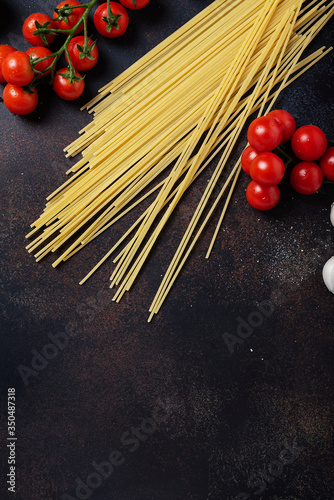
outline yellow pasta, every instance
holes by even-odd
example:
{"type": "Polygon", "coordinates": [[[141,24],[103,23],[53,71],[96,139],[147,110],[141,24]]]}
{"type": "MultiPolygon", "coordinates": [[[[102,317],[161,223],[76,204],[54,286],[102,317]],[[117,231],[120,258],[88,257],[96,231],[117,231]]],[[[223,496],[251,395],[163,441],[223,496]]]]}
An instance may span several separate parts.
{"type": "Polygon", "coordinates": [[[302,0],[216,0],[191,20],[107,85],[86,107],[93,116],[93,121],[80,131],[80,137],[65,149],[66,156],[82,156],[67,173],[72,176],[48,197],[44,212],[33,224],[28,237],[36,237],[27,247],[39,261],[49,253],[63,248],[71,238],[71,243],[53,263],[54,267],[74,255],[148,197],[156,196],[139,218],[81,282],[82,285],[124,242],[124,247],[114,260],[116,264],[111,280],[111,286],[119,285],[113,299],[118,302],[132,286],[169,218],[180,202],[184,193],[218,153],[222,154],[150,307],[149,321],[159,310],[207,222],[224,195],[228,193],[206,257],[210,255],[240,173],[240,164],[229,166],[229,157],[248,117],[256,110],[261,114],[270,109],[281,91],[327,52],[322,48],[303,60],[302,53],[333,13],[333,2],[314,1],[304,8],[302,0]],[[224,174],[227,179],[209,210],[209,205],[215,187],[224,174]],[[157,178],[164,174],[165,178],[157,183],[157,178]]]}

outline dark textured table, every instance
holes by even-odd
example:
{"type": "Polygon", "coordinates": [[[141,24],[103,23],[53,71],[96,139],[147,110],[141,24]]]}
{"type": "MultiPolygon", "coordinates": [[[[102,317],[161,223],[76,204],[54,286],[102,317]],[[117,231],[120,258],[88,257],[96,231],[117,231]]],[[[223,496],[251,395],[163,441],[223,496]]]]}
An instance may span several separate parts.
{"type": "MultiPolygon", "coordinates": [[[[1,131],[0,150],[1,184],[1,385],[2,391],[1,474],[1,499],[34,500],[80,498],[130,500],[312,499],[329,500],[333,498],[333,299],[321,280],[322,266],[334,252],[334,230],[329,221],[330,205],[334,197],[333,185],[324,193],[308,197],[298,196],[287,187],[278,208],[265,214],[254,211],[245,201],[246,175],[241,178],[210,260],[203,258],[219,216],[218,212],[213,218],[158,316],[148,325],[148,307],[197,201],[199,186],[188,192],[132,290],[119,305],[111,302],[112,293],[107,286],[112,264],[105,264],[83,288],[77,284],[129,225],[126,220],[55,270],[50,256],[37,265],[25,249],[28,225],[42,213],[45,197],[63,181],[65,170],[73,163],[61,152],[91,118],[79,109],[104,84],[211,2],[203,0],[152,0],[147,8],[130,14],[130,31],[120,40],[99,40],[101,59],[93,74],[87,74],[85,93],[79,102],[65,103],[45,89],[38,110],[28,117],[12,116],[0,102],[1,131]],[[7,491],[8,456],[6,415],[8,387],[16,389],[16,494],[7,491]]],[[[292,112],[299,124],[313,123],[324,129],[329,137],[334,138],[334,56],[333,52],[283,93],[276,105],[292,112]]],[[[30,12],[51,10],[52,2],[0,0],[0,43],[10,43],[23,50],[28,47],[20,35],[20,25],[30,12]]],[[[332,20],[312,45],[312,49],[333,44],[334,25],[332,20]]],[[[234,154],[239,154],[245,142],[245,134],[234,154]]]]}

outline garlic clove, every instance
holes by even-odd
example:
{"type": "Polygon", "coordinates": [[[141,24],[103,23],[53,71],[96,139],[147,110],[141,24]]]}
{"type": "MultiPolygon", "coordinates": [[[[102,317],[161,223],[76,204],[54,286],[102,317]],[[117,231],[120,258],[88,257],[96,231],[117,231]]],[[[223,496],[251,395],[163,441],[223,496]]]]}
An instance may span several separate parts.
{"type": "Polygon", "coordinates": [[[332,203],[331,207],[330,218],[331,223],[334,227],[334,203],[332,203]]]}
{"type": "Polygon", "coordinates": [[[334,293],[334,257],[333,255],[326,263],[323,268],[323,269],[322,273],[324,282],[326,286],[330,292],[334,293]]]}

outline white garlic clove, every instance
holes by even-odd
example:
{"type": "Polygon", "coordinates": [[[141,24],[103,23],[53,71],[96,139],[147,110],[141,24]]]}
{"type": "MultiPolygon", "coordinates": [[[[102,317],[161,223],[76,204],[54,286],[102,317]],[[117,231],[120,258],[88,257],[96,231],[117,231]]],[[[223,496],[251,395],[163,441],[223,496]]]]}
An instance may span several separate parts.
{"type": "Polygon", "coordinates": [[[324,282],[326,286],[330,292],[334,293],[334,257],[333,255],[326,263],[323,268],[323,269],[322,273],[324,282]]]}
{"type": "Polygon", "coordinates": [[[332,225],[334,226],[334,202],[331,206],[330,219],[332,225]]]}

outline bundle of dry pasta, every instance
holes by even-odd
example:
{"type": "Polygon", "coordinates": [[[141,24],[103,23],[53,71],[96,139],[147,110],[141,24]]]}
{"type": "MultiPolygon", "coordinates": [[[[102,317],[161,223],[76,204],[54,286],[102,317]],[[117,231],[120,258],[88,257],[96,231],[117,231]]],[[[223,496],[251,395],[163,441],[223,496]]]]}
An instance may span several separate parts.
{"type": "Polygon", "coordinates": [[[228,167],[228,159],[248,117],[257,109],[262,113],[266,104],[272,107],[280,91],[327,53],[323,47],[301,61],[302,53],[333,13],[333,3],[313,1],[304,8],[302,0],[217,0],[105,87],[87,106],[94,115],[94,120],[81,131],[81,135],[65,151],[72,157],[81,151],[82,157],[70,170],[71,178],[49,196],[44,212],[32,225],[33,229],[29,235],[38,234],[28,248],[38,260],[59,249],[71,239],[76,238],[54,262],[53,267],[73,255],[149,196],[157,192],[153,201],[134,224],[81,282],[85,281],[122,243],[127,242],[117,257],[111,286],[119,285],[113,300],[118,301],[131,287],[163,228],[186,190],[218,153],[222,154],[154,299],[150,309],[150,319],[158,311],[213,211],[229,188],[223,210],[207,256],[210,252],[233,192],[240,169],[239,163],[228,167]],[[212,192],[226,171],[225,183],[212,204],[212,192]],[[161,174],[166,176],[161,182],[156,181],[161,174]]]}

